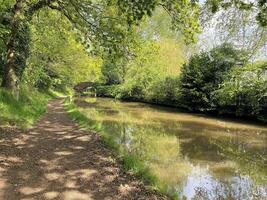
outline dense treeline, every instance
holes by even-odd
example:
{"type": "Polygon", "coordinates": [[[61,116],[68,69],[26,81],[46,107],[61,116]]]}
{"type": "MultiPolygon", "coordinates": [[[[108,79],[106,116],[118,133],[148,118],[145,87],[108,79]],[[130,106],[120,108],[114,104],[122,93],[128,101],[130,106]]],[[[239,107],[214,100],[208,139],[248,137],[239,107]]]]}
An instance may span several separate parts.
{"type": "Polygon", "coordinates": [[[109,96],[121,99],[141,101],[173,106],[183,108],[190,111],[201,112],[206,112],[222,114],[230,114],[238,116],[251,117],[266,121],[267,99],[267,62],[248,62],[247,55],[244,51],[235,49],[230,44],[224,44],[209,51],[194,55],[181,68],[179,73],[166,73],[166,70],[160,71],[160,67],[152,64],[157,59],[153,58],[146,63],[144,60],[139,61],[140,58],[136,58],[135,64],[141,67],[130,68],[127,73],[125,82],[118,85],[104,86],[100,86],[97,91],[99,96],[109,96]]]}

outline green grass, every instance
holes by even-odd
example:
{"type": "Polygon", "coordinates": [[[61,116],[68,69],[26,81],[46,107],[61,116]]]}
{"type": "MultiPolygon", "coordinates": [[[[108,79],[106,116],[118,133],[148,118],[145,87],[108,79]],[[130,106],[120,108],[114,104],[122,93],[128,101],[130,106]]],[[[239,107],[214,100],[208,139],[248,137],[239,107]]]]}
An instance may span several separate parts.
{"type": "Polygon", "coordinates": [[[72,103],[70,99],[65,99],[65,107],[69,115],[75,122],[79,123],[80,127],[89,130],[94,130],[98,132],[107,147],[112,150],[114,155],[121,161],[123,170],[129,172],[150,186],[150,189],[157,190],[162,193],[169,196],[172,199],[177,199],[176,194],[169,192],[167,185],[163,183],[153,174],[149,168],[145,166],[144,161],[140,160],[138,156],[127,152],[122,150],[120,146],[116,143],[114,138],[110,134],[106,134],[101,128],[100,126],[88,118],[72,103]]]}
{"type": "Polygon", "coordinates": [[[56,95],[51,92],[39,92],[34,89],[29,89],[25,87],[22,87],[19,92],[19,95],[15,96],[8,91],[4,89],[0,89],[0,125],[2,126],[15,125],[22,128],[26,128],[32,125],[42,114],[46,112],[46,107],[49,100],[56,95]]]}

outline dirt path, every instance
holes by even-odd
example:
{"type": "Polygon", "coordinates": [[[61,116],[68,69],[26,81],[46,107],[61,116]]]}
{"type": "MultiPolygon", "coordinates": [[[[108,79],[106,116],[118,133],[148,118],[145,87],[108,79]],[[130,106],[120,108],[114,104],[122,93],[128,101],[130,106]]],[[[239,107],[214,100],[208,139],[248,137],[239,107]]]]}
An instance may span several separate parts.
{"type": "Polygon", "coordinates": [[[58,99],[50,102],[48,107],[48,111],[43,117],[31,130],[23,132],[13,129],[0,129],[0,200],[35,199],[60,199],[64,200],[115,199],[166,199],[155,193],[146,191],[143,185],[132,177],[121,172],[119,165],[113,160],[111,155],[108,150],[104,147],[96,134],[80,130],[76,124],[68,118],[62,104],[62,100],[58,99]]]}

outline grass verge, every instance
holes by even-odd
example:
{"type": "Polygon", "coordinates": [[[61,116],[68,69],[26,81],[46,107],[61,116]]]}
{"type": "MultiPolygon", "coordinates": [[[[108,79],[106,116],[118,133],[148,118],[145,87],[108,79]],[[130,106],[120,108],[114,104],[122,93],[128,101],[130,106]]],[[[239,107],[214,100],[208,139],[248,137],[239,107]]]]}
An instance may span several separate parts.
{"type": "Polygon", "coordinates": [[[163,183],[153,174],[149,168],[145,166],[144,162],[136,155],[128,153],[127,151],[123,150],[121,146],[114,141],[116,141],[111,135],[107,134],[102,130],[101,126],[92,120],[91,120],[77,108],[77,106],[70,99],[66,99],[64,104],[70,118],[79,124],[81,128],[88,130],[92,130],[97,131],[101,138],[104,142],[107,147],[112,150],[114,155],[121,161],[123,170],[129,172],[141,180],[147,185],[148,185],[151,190],[156,190],[163,194],[167,195],[172,199],[177,199],[176,194],[169,192],[167,185],[163,183]]]}
{"type": "Polygon", "coordinates": [[[22,87],[19,92],[19,95],[15,96],[8,91],[4,89],[0,89],[0,126],[17,126],[21,128],[26,128],[32,125],[42,114],[46,112],[46,108],[48,101],[57,95],[50,91],[40,92],[34,89],[30,89],[25,87],[22,87]]]}

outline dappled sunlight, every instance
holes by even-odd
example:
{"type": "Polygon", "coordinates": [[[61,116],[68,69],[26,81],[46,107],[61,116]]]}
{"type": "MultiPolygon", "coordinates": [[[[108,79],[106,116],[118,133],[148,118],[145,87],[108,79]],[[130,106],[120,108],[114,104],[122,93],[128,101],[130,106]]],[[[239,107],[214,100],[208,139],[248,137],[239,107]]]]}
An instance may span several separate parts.
{"type": "Polygon", "coordinates": [[[130,195],[129,194],[130,192],[134,190],[134,188],[126,184],[124,185],[120,185],[119,190],[122,194],[124,196],[130,195]]]}
{"type": "Polygon", "coordinates": [[[58,197],[60,193],[59,192],[51,191],[52,192],[48,192],[44,193],[43,197],[46,199],[50,200],[51,198],[51,200],[57,198],[58,197]]]}
{"type": "Polygon", "coordinates": [[[58,151],[60,152],[55,152],[55,154],[61,156],[65,156],[73,154],[73,152],[67,151],[58,151]]]}
{"type": "Polygon", "coordinates": [[[90,140],[90,136],[86,135],[88,136],[84,136],[78,137],[75,139],[81,141],[85,142],[90,140]]]}
{"type": "Polygon", "coordinates": [[[131,196],[136,188],[132,186],[132,190],[128,192],[126,197],[124,193],[120,193],[120,187],[121,183],[132,182],[127,180],[127,177],[119,177],[120,172],[119,168],[111,157],[111,153],[104,148],[97,135],[80,130],[77,125],[72,122],[63,111],[62,106],[58,106],[61,102],[58,100],[48,106],[57,108],[49,112],[40,120],[38,124],[28,131],[23,134],[15,130],[10,133],[5,134],[0,132],[0,199],[59,199],[66,200],[113,199],[125,197],[127,200],[127,195],[131,196]]]}
{"type": "MultiPolygon", "coordinates": [[[[2,178],[1,177],[0,175],[0,199],[4,199],[4,191],[6,190],[7,186],[7,180],[2,178]]],[[[5,171],[1,170],[0,169],[0,173],[3,173],[5,171]]]]}
{"type": "Polygon", "coordinates": [[[76,190],[69,190],[71,191],[67,191],[63,192],[62,197],[65,200],[90,200],[92,199],[90,195],[89,194],[85,192],[81,192],[76,190]]]}
{"type": "Polygon", "coordinates": [[[32,131],[32,132],[28,134],[30,135],[39,135],[40,133],[32,131]]]}
{"type": "Polygon", "coordinates": [[[79,187],[76,181],[77,180],[67,180],[65,183],[65,187],[74,189],[79,187]]]}
{"type": "MultiPolygon", "coordinates": [[[[61,132],[58,131],[56,132],[55,133],[55,134],[60,135],[64,135],[68,132],[66,131],[59,131],[61,132]]],[[[67,137],[69,136],[64,136],[67,137]]]]}
{"type": "Polygon", "coordinates": [[[76,177],[74,176],[80,177],[84,179],[90,179],[93,174],[97,173],[97,171],[93,169],[81,169],[77,170],[73,170],[67,171],[67,174],[71,176],[76,177]]]}
{"type": "Polygon", "coordinates": [[[18,164],[23,162],[21,158],[17,157],[9,156],[10,157],[6,157],[5,159],[7,162],[14,163],[18,163],[18,164]]]}
{"type": "Polygon", "coordinates": [[[47,180],[51,181],[56,180],[60,180],[61,179],[62,180],[61,176],[62,178],[63,176],[59,173],[54,173],[56,172],[52,173],[48,173],[44,175],[47,180]]]}
{"type": "Polygon", "coordinates": [[[44,189],[45,188],[40,188],[36,187],[38,188],[30,187],[22,187],[20,190],[21,193],[26,196],[28,195],[32,195],[33,194],[42,192],[44,189]]]}
{"type": "MultiPolygon", "coordinates": [[[[79,146],[73,146],[72,148],[76,150],[80,150],[85,149],[85,147],[79,146]]],[[[68,139],[69,139],[69,138],[68,137],[68,139]]]]}

